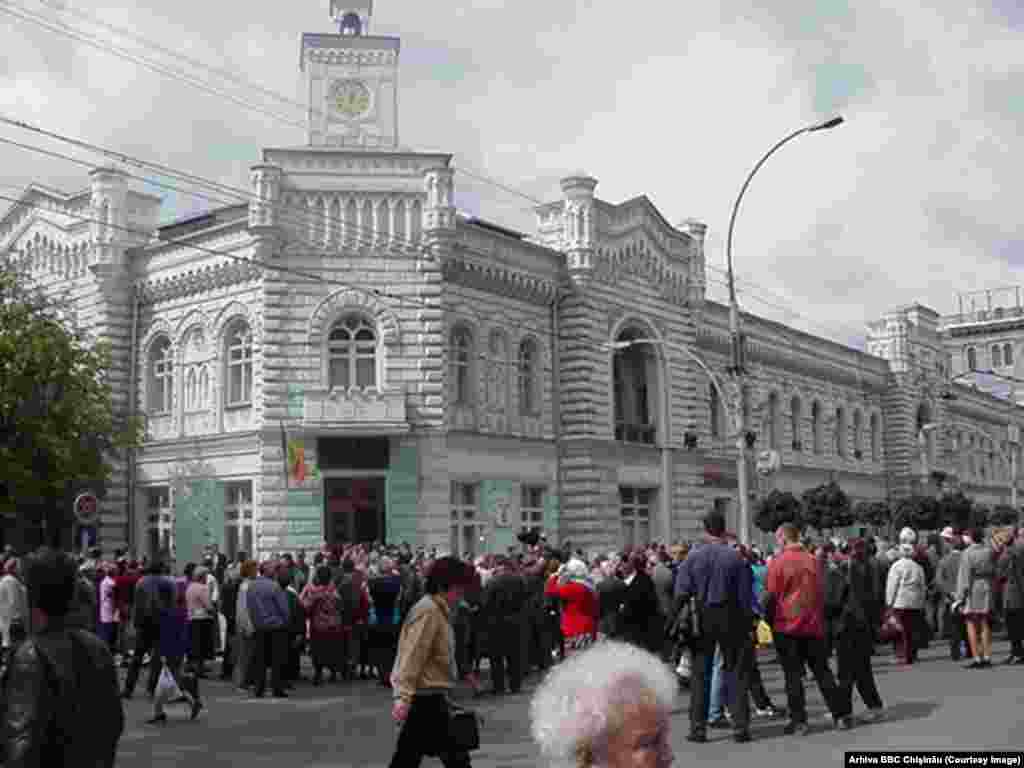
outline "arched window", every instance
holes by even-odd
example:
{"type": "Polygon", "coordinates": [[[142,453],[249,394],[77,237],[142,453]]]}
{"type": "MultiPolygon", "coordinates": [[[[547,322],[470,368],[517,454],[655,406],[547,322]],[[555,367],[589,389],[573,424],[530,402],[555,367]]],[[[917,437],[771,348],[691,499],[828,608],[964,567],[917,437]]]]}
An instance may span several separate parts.
{"type": "Polygon", "coordinates": [[[537,378],[538,355],[536,342],[530,338],[526,338],[521,343],[519,348],[518,375],[519,409],[523,415],[532,415],[538,411],[537,378]]]}
{"type": "Polygon", "coordinates": [[[468,328],[462,326],[458,326],[451,331],[449,354],[449,367],[451,402],[456,405],[470,405],[473,401],[472,382],[473,348],[473,338],[468,328]]]}
{"type": "Polygon", "coordinates": [[[194,411],[198,409],[199,389],[198,373],[196,367],[191,367],[186,375],[185,394],[185,407],[186,411],[194,411]]]}
{"type": "Polygon", "coordinates": [[[779,401],[777,393],[773,392],[769,396],[767,406],[767,411],[765,424],[766,442],[766,447],[770,450],[779,450],[780,446],[779,401]]]}
{"type": "Polygon", "coordinates": [[[200,406],[204,408],[207,407],[210,402],[210,384],[208,370],[206,366],[203,366],[200,372],[199,381],[199,390],[200,406]]]}
{"type": "Polygon", "coordinates": [[[837,456],[842,457],[846,457],[847,439],[847,426],[846,413],[844,408],[838,407],[835,413],[834,442],[834,451],[837,456]]]}
{"type": "Polygon", "coordinates": [[[855,459],[862,459],[864,454],[862,445],[863,419],[860,409],[854,411],[853,422],[853,446],[855,459]]]}
{"type": "Polygon", "coordinates": [[[357,36],[361,35],[362,29],[362,23],[358,14],[349,12],[342,17],[340,24],[340,31],[343,36],[357,36]]]}
{"type": "Polygon", "coordinates": [[[881,456],[881,441],[880,418],[877,413],[872,413],[870,420],[871,459],[874,461],[879,461],[881,456]]]}
{"type": "MultiPolygon", "coordinates": [[[[616,350],[613,359],[615,438],[622,441],[652,444],[656,441],[656,398],[654,388],[657,382],[657,358],[651,345],[643,343],[631,343],[616,350]]],[[[616,342],[633,342],[644,337],[632,328],[621,332],[616,342]]]]}
{"type": "Polygon", "coordinates": [[[721,438],[723,434],[722,404],[720,394],[714,383],[709,381],[709,421],[710,433],[712,438],[721,438]]]}
{"type": "Polygon", "coordinates": [[[1000,345],[996,344],[991,346],[991,363],[993,368],[997,368],[1002,367],[1002,357],[1000,345]]]}
{"type": "Polygon", "coordinates": [[[226,406],[240,406],[252,404],[253,354],[252,333],[247,323],[241,321],[234,324],[228,331],[226,339],[227,352],[226,357],[227,373],[226,406]]]}
{"type": "Polygon", "coordinates": [[[790,429],[791,433],[792,447],[794,451],[802,451],[801,429],[802,415],[802,404],[799,397],[795,396],[791,400],[790,416],[791,420],[790,429]]]}
{"type": "MultiPolygon", "coordinates": [[[[917,433],[914,438],[917,439],[923,429],[928,425],[932,423],[932,418],[931,411],[927,403],[921,403],[917,409],[916,420],[917,433]]],[[[930,429],[924,433],[926,455],[929,462],[934,461],[934,431],[930,429]]]]}
{"type": "Polygon", "coordinates": [[[361,389],[376,386],[376,362],[377,342],[375,328],[364,316],[353,314],[340,319],[332,328],[328,337],[328,385],[330,389],[338,388],[346,390],[353,386],[361,389]]]}
{"type": "Polygon", "coordinates": [[[966,361],[967,369],[971,371],[977,370],[977,355],[975,347],[966,347],[966,361]]]}
{"type": "Polygon", "coordinates": [[[1012,366],[1014,362],[1013,348],[1011,343],[1005,343],[1003,346],[1003,364],[1006,366],[1012,366]]]}
{"type": "Polygon", "coordinates": [[[170,413],[172,408],[173,390],[173,365],[172,349],[170,339],[164,336],[155,341],[151,346],[149,358],[149,376],[148,409],[151,415],[170,413]]]}
{"type": "Polygon", "coordinates": [[[488,347],[488,400],[494,410],[504,412],[507,406],[508,394],[508,338],[503,330],[493,330],[490,335],[488,347]]]}
{"type": "Polygon", "coordinates": [[[812,449],[814,454],[821,455],[823,451],[822,428],[821,407],[819,402],[815,401],[812,405],[811,415],[812,427],[812,449]]]}

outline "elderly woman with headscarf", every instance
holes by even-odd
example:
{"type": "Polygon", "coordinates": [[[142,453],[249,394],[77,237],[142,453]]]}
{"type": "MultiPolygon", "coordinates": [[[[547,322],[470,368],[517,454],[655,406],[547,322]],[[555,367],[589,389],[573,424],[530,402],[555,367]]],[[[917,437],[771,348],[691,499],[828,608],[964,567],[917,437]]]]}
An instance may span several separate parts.
{"type": "Polygon", "coordinates": [[[596,589],[590,580],[589,570],[584,562],[577,558],[573,558],[548,579],[545,589],[545,594],[559,599],[561,603],[561,615],[560,628],[567,650],[586,647],[596,639],[599,605],[596,589]]]}
{"type": "Polygon", "coordinates": [[[308,582],[300,597],[300,602],[310,622],[310,653],[314,672],[313,685],[318,687],[322,682],[324,669],[329,670],[331,683],[337,680],[344,661],[344,638],[342,610],[337,590],[332,580],[329,566],[321,565],[316,568],[312,581],[308,582]]]}
{"type": "Polygon", "coordinates": [[[648,768],[667,768],[675,761],[669,738],[671,713],[677,693],[677,684],[670,670],[655,656],[633,645],[610,641],[595,645],[555,668],[535,694],[531,707],[531,729],[542,755],[553,768],[632,768],[639,765],[648,768]]]}
{"type": "Polygon", "coordinates": [[[924,570],[913,558],[915,551],[916,534],[910,528],[904,528],[900,535],[900,545],[898,558],[889,569],[886,582],[886,606],[894,612],[902,629],[894,641],[897,658],[904,664],[911,664],[916,660],[921,634],[926,593],[926,579],[924,570]]]}

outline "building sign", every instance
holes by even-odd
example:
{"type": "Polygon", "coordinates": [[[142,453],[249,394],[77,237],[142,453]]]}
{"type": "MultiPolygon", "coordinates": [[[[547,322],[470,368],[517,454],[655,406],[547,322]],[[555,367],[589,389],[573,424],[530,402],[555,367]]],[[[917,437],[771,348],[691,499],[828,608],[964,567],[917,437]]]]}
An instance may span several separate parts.
{"type": "Polygon", "coordinates": [[[97,496],[91,492],[85,492],[80,494],[75,498],[73,506],[74,515],[76,520],[80,526],[97,526],[99,522],[99,504],[97,496]]]}

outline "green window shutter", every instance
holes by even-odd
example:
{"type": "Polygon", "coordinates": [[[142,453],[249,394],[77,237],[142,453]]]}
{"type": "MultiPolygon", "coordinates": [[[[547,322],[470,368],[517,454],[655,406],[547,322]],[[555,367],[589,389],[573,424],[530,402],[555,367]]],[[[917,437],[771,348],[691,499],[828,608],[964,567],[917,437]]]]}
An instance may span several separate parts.
{"type": "Polygon", "coordinates": [[[386,535],[388,544],[394,545],[406,542],[415,547],[419,544],[418,516],[419,496],[419,465],[418,448],[415,443],[400,443],[392,454],[386,482],[386,535]]]}
{"type": "Polygon", "coordinates": [[[175,560],[178,572],[189,562],[200,563],[208,545],[217,544],[223,552],[224,540],[224,515],[225,493],[223,485],[217,479],[203,478],[187,482],[183,492],[175,495],[173,531],[175,560]]]}
{"type": "Polygon", "coordinates": [[[555,488],[549,485],[544,496],[544,531],[551,546],[559,546],[559,529],[560,513],[557,495],[555,488]]]}
{"type": "Polygon", "coordinates": [[[324,513],[322,492],[318,489],[314,490],[306,489],[290,489],[286,491],[285,512],[286,526],[280,538],[280,545],[275,548],[281,551],[292,552],[299,550],[318,551],[324,540],[324,513]]]}

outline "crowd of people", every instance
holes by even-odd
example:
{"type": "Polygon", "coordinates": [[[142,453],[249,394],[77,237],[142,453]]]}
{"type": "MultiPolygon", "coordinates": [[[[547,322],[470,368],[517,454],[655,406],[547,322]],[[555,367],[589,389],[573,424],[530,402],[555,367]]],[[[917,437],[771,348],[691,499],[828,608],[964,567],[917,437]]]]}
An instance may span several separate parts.
{"type": "MultiPolygon", "coordinates": [[[[800,736],[808,731],[804,684],[809,674],[817,682],[836,728],[853,726],[853,691],[860,693],[868,722],[882,717],[883,703],[873,676],[872,657],[879,643],[892,641],[898,662],[912,665],[930,641],[947,640],[951,660],[966,658],[972,670],[992,666],[992,622],[1004,622],[1011,642],[1010,664],[1024,664],[1024,529],[945,531],[922,538],[907,527],[894,543],[867,537],[807,542],[793,525],[780,526],[772,555],[738,544],[719,512],[705,517],[705,536],[690,544],[652,545],[627,552],[591,553],[534,539],[519,552],[461,560],[423,549],[366,545],[325,547],[314,555],[282,553],[258,562],[240,552],[233,562],[214,552],[173,576],[168,560],[139,561],[122,552],[106,561],[97,549],[74,561],[69,598],[58,625],[64,630],[99,638],[112,661],[125,669],[118,696],[131,699],[147,663],[146,692],[153,696],[165,671],[177,682],[188,716],[194,719],[204,710],[199,681],[211,675],[233,681],[241,695],[283,698],[302,679],[303,657],[308,656],[312,686],[370,680],[394,691],[396,720],[414,719],[410,732],[431,732],[444,707],[421,698],[448,690],[444,680],[467,680],[479,696],[517,694],[529,674],[589,655],[617,653],[618,643],[654,658],[691,695],[689,740],[706,742],[708,728],[731,728],[736,742],[750,741],[754,717],[789,717],[784,732],[800,736]],[[786,703],[776,706],[762,683],[757,648],[770,640],[784,672],[786,703]],[[431,655],[411,650],[426,643],[435,646],[437,670],[430,672],[431,655]]],[[[0,565],[0,633],[8,662],[4,685],[9,699],[27,637],[38,637],[48,623],[35,608],[28,560],[5,550],[0,565]]],[[[155,695],[151,724],[166,723],[165,701],[155,695]]],[[[395,754],[399,765],[415,761],[408,737],[395,754]]],[[[543,691],[577,673],[561,671],[547,677],[543,691]]],[[[466,756],[448,755],[449,763],[468,764],[466,756]]],[[[537,739],[554,738],[542,727],[537,739]]]]}

